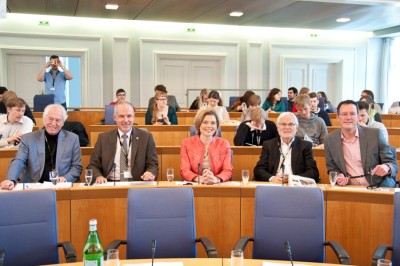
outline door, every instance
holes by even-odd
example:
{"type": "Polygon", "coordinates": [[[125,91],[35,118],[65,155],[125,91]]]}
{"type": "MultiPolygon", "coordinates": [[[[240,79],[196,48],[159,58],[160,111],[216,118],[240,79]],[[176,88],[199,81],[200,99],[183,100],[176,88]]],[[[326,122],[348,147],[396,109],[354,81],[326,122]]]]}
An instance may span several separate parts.
{"type": "Polygon", "coordinates": [[[189,91],[189,95],[187,95],[189,89],[201,89],[205,88],[212,89],[217,89],[222,87],[221,64],[221,59],[199,59],[199,55],[192,58],[187,58],[188,56],[184,58],[179,58],[179,54],[174,57],[176,58],[160,58],[160,61],[158,71],[159,74],[157,84],[164,84],[167,88],[169,94],[175,95],[180,106],[189,106],[194,99],[198,96],[199,92],[197,91],[189,91]]]}

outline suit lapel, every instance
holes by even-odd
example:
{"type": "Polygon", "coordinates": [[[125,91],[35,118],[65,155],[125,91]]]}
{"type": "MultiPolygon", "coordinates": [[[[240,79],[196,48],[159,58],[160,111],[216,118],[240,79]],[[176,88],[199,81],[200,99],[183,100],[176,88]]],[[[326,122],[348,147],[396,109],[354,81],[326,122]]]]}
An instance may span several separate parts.
{"type": "Polygon", "coordinates": [[[344,174],[347,176],[346,168],[346,164],[344,159],[342,145],[341,135],[342,135],[341,129],[339,129],[335,140],[335,144],[334,144],[336,148],[336,154],[339,154],[339,158],[340,166],[339,165],[340,169],[339,170],[344,174]]]}
{"type": "Polygon", "coordinates": [[[60,163],[63,153],[64,155],[65,143],[65,137],[66,137],[62,129],[59,133],[57,141],[57,145],[56,162],[56,169],[60,164],[60,163]]]}
{"type": "Polygon", "coordinates": [[[359,138],[361,157],[362,166],[365,174],[369,172],[369,169],[366,169],[366,160],[367,150],[368,146],[367,137],[366,133],[362,127],[358,127],[359,134],[359,138]]]}
{"type": "Polygon", "coordinates": [[[135,128],[132,128],[132,136],[131,153],[131,172],[133,172],[134,164],[137,153],[138,148],[140,139],[135,128]]]}
{"type": "Polygon", "coordinates": [[[39,140],[36,144],[37,146],[37,154],[39,161],[40,171],[40,175],[42,175],[44,169],[45,161],[45,150],[46,144],[44,136],[45,136],[45,131],[46,130],[42,129],[39,136],[39,140]]]}
{"type": "Polygon", "coordinates": [[[115,129],[112,134],[109,135],[108,139],[107,143],[108,142],[110,146],[109,151],[110,149],[109,157],[110,155],[110,159],[107,161],[109,162],[107,166],[107,174],[111,172],[113,168],[115,156],[116,156],[116,148],[118,136],[118,129],[115,129]]]}

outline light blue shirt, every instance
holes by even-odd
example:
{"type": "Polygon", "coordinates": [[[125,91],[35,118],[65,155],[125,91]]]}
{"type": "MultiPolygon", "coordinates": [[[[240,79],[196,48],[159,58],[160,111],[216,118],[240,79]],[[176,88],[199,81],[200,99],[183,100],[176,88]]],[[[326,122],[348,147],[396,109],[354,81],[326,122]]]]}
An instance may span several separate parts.
{"type": "Polygon", "coordinates": [[[51,70],[47,72],[46,72],[44,76],[45,88],[45,93],[46,95],[53,94],[55,95],[55,103],[62,104],[66,102],[65,90],[66,82],[65,73],[60,71],[58,71],[55,79],[53,80],[52,74],[51,70]],[[55,90],[51,90],[54,86],[55,90]]]}

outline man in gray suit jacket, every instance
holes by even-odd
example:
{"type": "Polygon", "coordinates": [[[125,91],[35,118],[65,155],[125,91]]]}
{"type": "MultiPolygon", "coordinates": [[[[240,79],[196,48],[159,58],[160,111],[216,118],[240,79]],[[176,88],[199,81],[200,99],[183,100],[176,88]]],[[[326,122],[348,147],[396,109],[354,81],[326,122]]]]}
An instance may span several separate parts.
{"type": "Polygon", "coordinates": [[[143,130],[132,127],[134,120],[134,111],[132,103],[121,101],[115,104],[114,112],[114,116],[118,129],[116,129],[100,134],[94,148],[88,168],[93,170],[93,175],[96,183],[105,183],[109,180],[148,181],[156,180],[158,175],[158,160],[154,141],[151,134],[143,130]],[[123,144],[125,139],[127,145],[123,144]]]}
{"type": "Polygon", "coordinates": [[[43,114],[43,119],[45,128],[41,130],[26,134],[22,136],[20,146],[15,158],[11,161],[6,178],[1,184],[1,189],[13,189],[22,172],[22,182],[26,183],[31,182],[40,182],[49,181],[49,172],[57,170],[59,182],[74,182],[80,176],[82,168],[79,139],[77,135],[62,129],[63,124],[67,118],[67,114],[63,106],[57,104],[53,104],[46,107],[43,114]]]}
{"type": "Polygon", "coordinates": [[[357,103],[351,100],[347,100],[340,103],[337,108],[338,120],[342,128],[327,135],[324,144],[326,160],[327,172],[334,171],[338,172],[337,184],[343,186],[348,184],[353,185],[367,186],[377,184],[382,181],[381,186],[390,187],[394,187],[398,166],[395,156],[392,152],[388,143],[379,129],[374,128],[360,127],[357,125],[358,119],[358,107],[357,103]]]}

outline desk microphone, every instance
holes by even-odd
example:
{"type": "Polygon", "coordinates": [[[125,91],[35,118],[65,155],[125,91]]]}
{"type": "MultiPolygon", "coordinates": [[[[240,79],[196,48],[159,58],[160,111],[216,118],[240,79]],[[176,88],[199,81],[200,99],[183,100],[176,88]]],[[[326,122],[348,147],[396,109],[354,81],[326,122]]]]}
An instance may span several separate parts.
{"type": "Polygon", "coordinates": [[[152,261],[151,266],[155,265],[154,264],[154,260],[156,249],[156,240],[152,240],[152,261]]]}
{"type": "Polygon", "coordinates": [[[114,186],[116,186],[116,163],[113,163],[113,167],[114,181],[114,186]]]}
{"type": "Polygon", "coordinates": [[[200,177],[201,165],[202,164],[198,163],[198,184],[199,186],[201,184],[200,177]]]}
{"type": "Polygon", "coordinates": [[[290,245],[288,241],[286,241],[284,242],[285,248],[286,250],[292,266],[293,266],[293,261],[292,256],[291,249],[290,245]]]}

